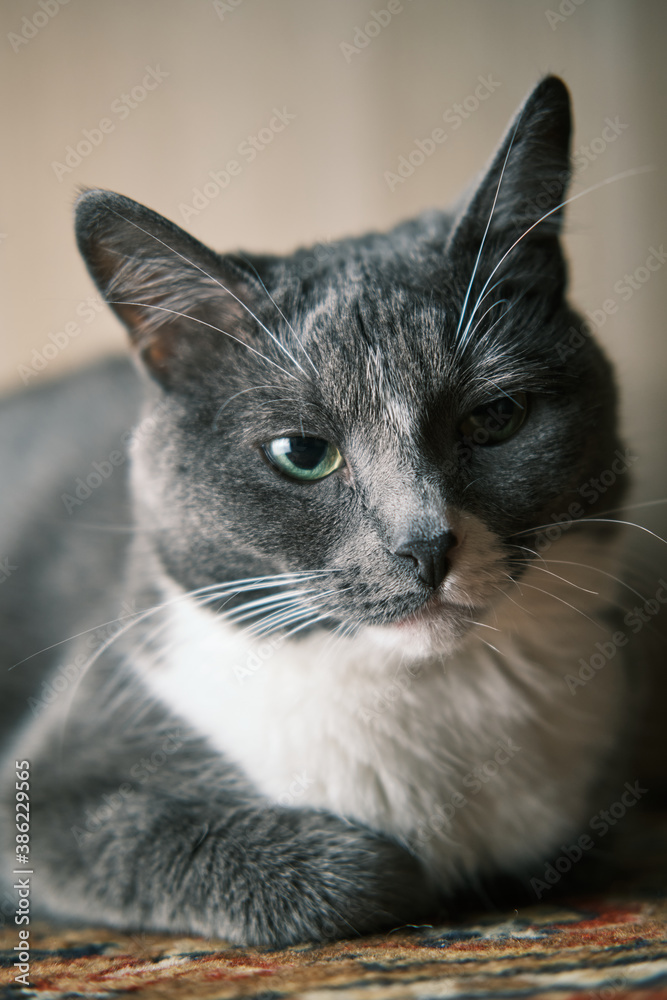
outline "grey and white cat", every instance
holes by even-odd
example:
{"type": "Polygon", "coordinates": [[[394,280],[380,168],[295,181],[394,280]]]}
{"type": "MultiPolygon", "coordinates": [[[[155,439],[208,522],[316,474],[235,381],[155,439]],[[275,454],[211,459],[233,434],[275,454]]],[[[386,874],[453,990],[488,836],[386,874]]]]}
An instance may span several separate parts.
{"type": "Polygon", "coordinates": [[[29,763],[33,905],[56,918],[222,936],[238,943],[282,944],[360,932],[429,916],[439,901],[493,873],[533,874],[587,823],[609,776],[622,728],[626,689],[620,653],[574,695],[566,680],[613,630],[618,535],[590,516],[619,502],[624,476],[595,502],[582,501],[580,487],[621,460],[611,367],[565,299],[566,269],[559,240],[569,170],[570,108],[564,83],[552,77],[542,80],[519,111],[489,168],[458,213],[430,212],[392,230],[286,256],[218,255],[161,217],[123,196],[93,189],[76,206],[80,250],[101,293],[129,329],[136,363],[113,360],[6,400],[0,410],[3,472],[2,547],[16,570],[0,589],[4,697],[3,874],[15,865],[14,792],[16,763],[29,763]]]}

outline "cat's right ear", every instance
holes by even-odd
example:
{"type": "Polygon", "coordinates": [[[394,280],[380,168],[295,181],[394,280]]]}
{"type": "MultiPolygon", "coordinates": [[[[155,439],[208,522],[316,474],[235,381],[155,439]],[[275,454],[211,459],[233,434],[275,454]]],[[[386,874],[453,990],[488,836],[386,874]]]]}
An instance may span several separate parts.
{"type": "Polygon", "coordinates": [[[555,250],[562,225],[564,204],[570,179],[570,144],[572,124],[569,93],[564,83],[553,75],[544,79],[534,88],[516,114],[492,160],[451,231],[449,246],[476,253],[482,240],[497,238],[500,246],[521,239],[518,253],[512,254],[512,263],[521,253],[532,254],[538,242],[544,247],[551,241],[551,249],[555,250]]]}
{"type": "Polygon", "coordinates": [[[166,387],[173,386],[190,373],[201,371],[202,358],[219,353],[223,330],[237,340],[246,342],[253,337],[252,313],[248,304],[253,296],[252,281],[227,258],[223,258],[168,220],[129,198],[105,190],[89,190],[80,196],[76,205],[76,233],[79,249],[101,294],[128,329],[134,347],[149,373],[166,387]]]}

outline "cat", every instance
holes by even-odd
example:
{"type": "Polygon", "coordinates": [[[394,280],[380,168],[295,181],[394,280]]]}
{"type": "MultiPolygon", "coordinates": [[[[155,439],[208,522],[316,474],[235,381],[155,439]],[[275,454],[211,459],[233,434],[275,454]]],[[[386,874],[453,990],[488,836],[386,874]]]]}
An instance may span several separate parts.
{"type": "Polygon", "coordinates": [[[111,191],[86,190],[75,208],[78,245],[99,291],[129,330],[134,360],[113,359],[10,398],[2,403],[3,543],[16,570],[0,589],[4,642],[3,876],[12,900],[12,869],[29,871],[32,907],[56,919],[219,936],[237,944],[281,945],[357,934],[429,918],[444,899],[492,874],[533,875],[579,832],[607,793],[627,723],[628,683],[621,649],[589,682],[575,684],[578,669],[614,631],[620,534],[597,514],[619,505],[627,485],[627,456],[619,437],[611,364],[566,300],[567,273],[560,238],[570,170],[571,101],[562,80],[548,76],[527,96],[482,178],[454,212],[430,211],[393,229],[283,256],[216,253],[149,209],[111,191]],[[15,787],[30,794],[30,837],[15,830],[15,787]],[[602,496],[583,498],[582,486],[611,468],[615,480],[602,496]]]}

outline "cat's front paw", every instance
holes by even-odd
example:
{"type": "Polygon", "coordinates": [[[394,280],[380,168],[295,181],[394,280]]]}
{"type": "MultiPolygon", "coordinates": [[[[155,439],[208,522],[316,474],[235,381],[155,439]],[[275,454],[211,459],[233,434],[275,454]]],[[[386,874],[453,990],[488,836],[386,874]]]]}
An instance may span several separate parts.
{"type": "Polygon", "coordinates": [[[282,947],[302,941],[350,937],[408,923],[420,922],[433,916],[437,906],[435,894],[419,862],[400,845],[332,815],[307,810],[270,810],[234,831],[233,840],[227,834],[216,847],[215,835],[198,850],[207,853],[206,865],[212,876],[216,871],[219,891],[218,905],[212,909],[213,898],[209,896],[190,920],[200,932],[221,936],[236,943],[282,947]]]}

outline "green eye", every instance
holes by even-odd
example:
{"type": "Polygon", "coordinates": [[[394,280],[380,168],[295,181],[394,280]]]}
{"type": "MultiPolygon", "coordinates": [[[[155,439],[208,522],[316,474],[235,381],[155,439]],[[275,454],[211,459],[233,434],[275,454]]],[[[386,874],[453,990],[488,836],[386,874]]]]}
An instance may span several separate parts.
{"type": "Polygon", "coordinates": [[[311,437],[284,437],[275,439],[264,445],[263,450],[270,462],[282,472],[291,478],[302,481],[314,481],[322,479],[331,474],[343,464],[343,458],[339,450],[327,440],[311,437]]]}
{"type": "Polygon", "coordinates": [[[515,392],[510,396],[502,396],[485,405],[478,407],[469,413],[460,425],[461,433],[477,445],[491,445],[506,441],[516,433],[525,421],[528,411],[528,400],[525,393],[515,392]]]}

